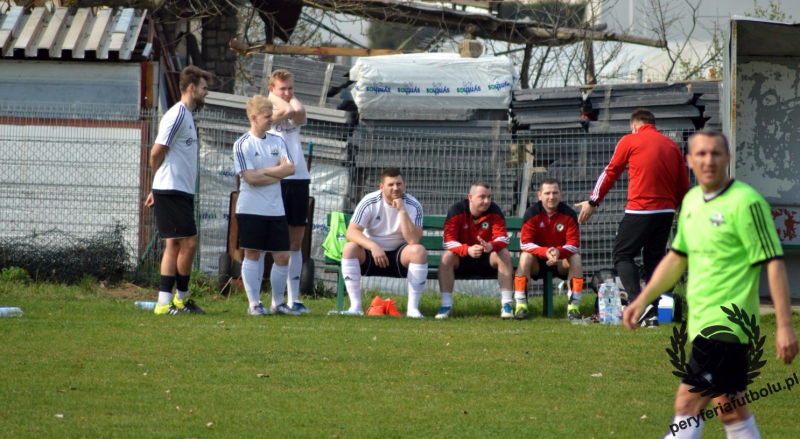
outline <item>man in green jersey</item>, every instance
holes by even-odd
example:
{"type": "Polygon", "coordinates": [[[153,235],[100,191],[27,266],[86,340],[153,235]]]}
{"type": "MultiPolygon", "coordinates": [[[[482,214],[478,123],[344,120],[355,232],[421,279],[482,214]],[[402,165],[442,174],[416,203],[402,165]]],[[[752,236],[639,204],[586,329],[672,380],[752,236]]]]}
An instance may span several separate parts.
{"type": "Polygon", "coordinates": [[[690,136],[687,162],[700,184],[685,196],[679,218],[678,230],[669,253],[659,264],[646,288],[624,311],[623,322],[628,329],[639,328],[638,318],[650,302],[677,282],[688,265],[689,273],[686,295],[689,309],[688,330],[692,346],[687,377],[680,384],[675,401],[675,417],[667,437],[686,438],[700,438],[708,411],[721,418],[728,438],[761,438],[754,419],[747,407],[745,391],[747,385],[749,329],[758,324],[759,312],[758,284],[762,264],[766,267],[771,295],[775,306],[777,327],[776,342],[777,358],[789,365],[799,350],[791,318],[790,295],[782,248],[773,223],[769,205],[751,186],[728,177],[727,172],[730,156],[727,139],[720,133],[713,131],[700,131],[690,136]],[[715,411],[705,409],[713,398],[715,411]],[[753,319],[748,325],[741,316],[745,314],[753,319]],[[698,388],[711,392],[697,392],[698,388]]]}

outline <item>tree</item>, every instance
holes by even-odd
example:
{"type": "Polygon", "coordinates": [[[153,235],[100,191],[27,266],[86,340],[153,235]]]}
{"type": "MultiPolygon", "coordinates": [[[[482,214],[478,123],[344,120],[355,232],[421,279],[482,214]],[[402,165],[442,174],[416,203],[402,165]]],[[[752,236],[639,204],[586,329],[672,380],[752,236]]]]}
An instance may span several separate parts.
{"type": "MultiPolygon", "coordinates": [[[[625,52],[626,43],[618,41],[595,41],[592,37],[594,31],[604,31],[608,26],[600,21],[601,11],[612,8],[617,0],[602,0],[577,3],[569,0],[558,0],[519,6],[520,15],[525,18],[535,18],[550,29],[553,35],[552,43],[539,46],[528,44],[524,46],[494,42],[487,42],[491,52],[497,55],[504,54],[510,55],[520,67],[521,88],[533,88],[545,86],[566,86],[572,84],[592,84],[618,75],[620,71],[626,68],[630,58],[625,52]],[[567,26],[584,30],[584,37],[572,44],[566,45],[556,44],[556,30],[567,26]]],[[[507,18],[518,18],[513,15],[507,18]]]]}
{"type": "Polygon", "coordinates": [[[681,35],[676,43],[667,45],[664,49],[669,61],[666,66],[658,71],[664,81],[677,80],[687,80],[705,77],[705,72],[713,66],[721,71],[725,37],[724,32],[716,20],[709,26],[701,23],[699,12],[703,0],[684,0],[680,1],[670,0],[649,0],[639,11],[640,15],[644,17],[644,22],[647,29],[666,40],[667,34],[677,29],[681,35]],[[708,45],[699,47],[692,42],[697,31],[702,29],[706,30],[713,38],[708,45]],[[687,16],[689,20],[689,27],[684,27],[680,21],[687,16]]]}
{"type": "Polygon", "coordinates": [[[769,0],[767,7],[759,7],[757,0],[753,0],[754,14],[745,13],[746,16],[751,17],[764,19],[781,22],[789,22],[793,21],[793,17],[790,15],[787,16],[781,9],[781,0],[769,0]]]}

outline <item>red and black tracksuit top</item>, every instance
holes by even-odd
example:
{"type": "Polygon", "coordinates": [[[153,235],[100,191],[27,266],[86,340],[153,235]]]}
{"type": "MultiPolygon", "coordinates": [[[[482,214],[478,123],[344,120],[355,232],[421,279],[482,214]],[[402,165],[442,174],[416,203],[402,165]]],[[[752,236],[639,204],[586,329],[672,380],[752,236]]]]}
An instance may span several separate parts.
{"type": "Polygon", "coordinates": [[[552,215],[548,215],[541,201],[527,209],[524,215],[520,241],[521,250],[543,259],[547,258],[546,252],[551,247],[555,247],[559,252],[559,259],[565,259],[579,252],[580,242],[580,235],[576,212],[564,203],[560,203],[552,215]]]}
{"type": "Polygon", "coordinates": [[[591,204],[598,205],[627,167],[629,176],[628,199],[625,213],[658,213],[675,211],[680,205],[689,188],[688,174],[682,152],[675,142],[662,134],[651,124],[645,124],[640,127],[637,133],[625,135],[617,145],[612,159],[598,179],[590,197],[591,204]]]}
{"type": "Polygon", "coordinates": [[[498,251],[507,247],[509,240],[504,216],[499,206],[492,202],[486,212],[477,218],[472,217],[469,207],[469,201],[465,199],[453,205],[448,212],[444,227],[443,240],[443,247],[447,250],[451,251],[462,257],[466,257],[469,246],[479,245],[478,236],[493,246],[493,251],[498,251]]]}

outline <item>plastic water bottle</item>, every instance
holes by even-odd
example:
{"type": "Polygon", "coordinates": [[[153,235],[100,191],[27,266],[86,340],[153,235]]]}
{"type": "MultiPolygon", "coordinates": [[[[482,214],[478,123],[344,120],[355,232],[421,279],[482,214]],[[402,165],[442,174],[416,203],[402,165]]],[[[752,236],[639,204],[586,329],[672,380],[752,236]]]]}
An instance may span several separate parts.
{"type": "Polygon", "coordinates": [[[600,324],[620,325],[621,321],[622,307],[618,288],[614,281],[609,279],[604,282],[600,287],[598,292],[599,300],[599,304],[600,324]]]}
{"type": "Polygon", "coordinates": [[[135,305],[135,309],[144,310],[154,310],[156,303],[155,301],[136,301],[134,307],[135,305]]]}
{"type": "Polygon", "coordinates": [[[0,307],[0,317],[20,317],[23,315],[23,311],[20,308],[16,307],[0,307]]]}

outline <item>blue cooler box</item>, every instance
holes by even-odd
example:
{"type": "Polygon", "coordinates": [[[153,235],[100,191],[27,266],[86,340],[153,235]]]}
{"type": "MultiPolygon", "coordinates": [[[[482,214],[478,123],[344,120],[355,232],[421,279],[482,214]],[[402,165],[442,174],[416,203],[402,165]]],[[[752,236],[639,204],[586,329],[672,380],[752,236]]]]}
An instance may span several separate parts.
{"type": "Polygon", "coordinates": [[[660,298],[658,310],[658,319],[659,323],[669,323],[673,322],[673,318],[674,300],[671,294],[662,294],[660,298]]]}

